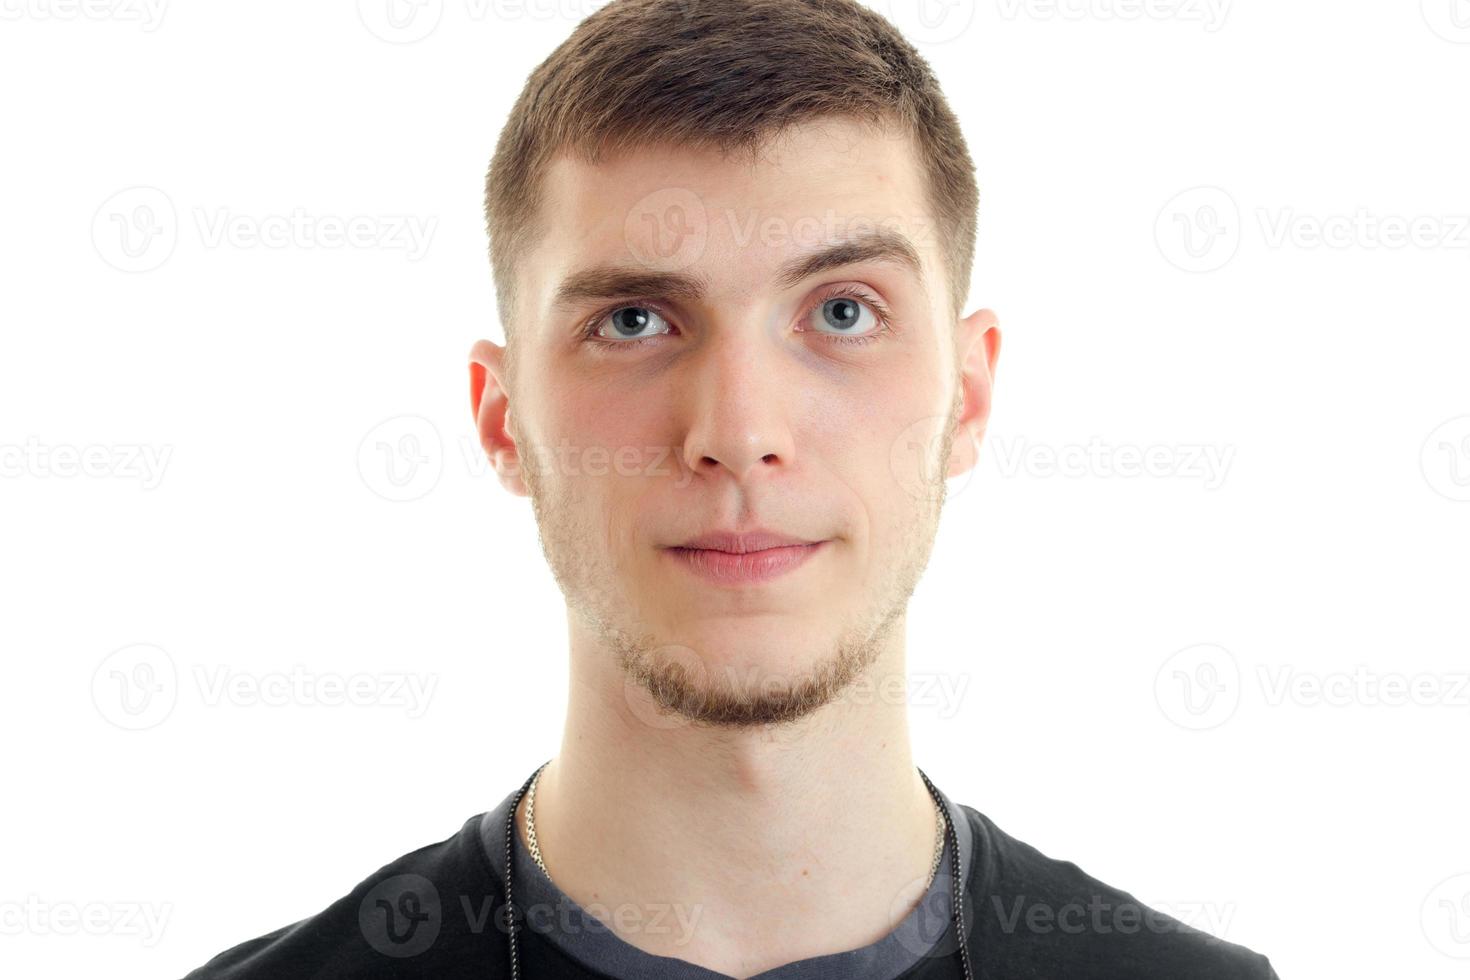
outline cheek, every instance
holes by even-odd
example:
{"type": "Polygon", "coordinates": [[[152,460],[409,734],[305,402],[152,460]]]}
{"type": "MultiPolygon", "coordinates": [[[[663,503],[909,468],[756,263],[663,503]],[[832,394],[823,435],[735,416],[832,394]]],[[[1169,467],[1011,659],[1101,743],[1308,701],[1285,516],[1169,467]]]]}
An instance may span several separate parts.
{"type": "Polygon", "coordinates": [[[804,432],[820,457],[842,465],[844,472],[869,474],[861,482],[867,487],[887,485],[874,477],[888,477],[891,456],[904,450],[906,441],[921,421],[943,413],[945,383],[933,359],[903,353],[808,387],[809,399],[805,416],[804,432]]]}
{"type": "Polygon", "coordinates": [[[810,487],[828,497],[833,516],[839,518],[846,534],[863,555],[885,554],[892,548],[894,528],[907,522],[910,505],[894,472],[896,463],[902,473],[903,457],[894,458],[904,439],[905,420],[927,409],[915,405],[914,396],[901,385],[889,383],[889,374],[860,381],[850,377],[844,384],[825,386],[811,391],[811,405],[802,430],[796,433],[798,449],[810,487]]]}
{"type": "Polygon", "coordinates": [[[558,479],[572,500],[584,508],[606,512],[622,506],[613,502],[638,497],[649,489],[648,483],[661,475],[668,480],[677,475],[675,453],[669,447],[673,438],[667,424],[668,415],[646,389],[636,397],[586,389],[565,388],[554,409],[544,416],[547,453],[554,461],[558,479]]]}
{"type": "Polygon", "coordinates": [[[860,511],[871,549],[880,554],[907,547],[905,538],[932,508],[937,494],[936,475],[949,413],[949,384],[942,361],[929,351],[914,356],[889,359],[881,376],[869,378],[852,390],[855,397],[832,397],[832,402],[843,410],[826,415],[824,441],[832,449],[829,458],[852,497],[852,505],[860,511]]]}

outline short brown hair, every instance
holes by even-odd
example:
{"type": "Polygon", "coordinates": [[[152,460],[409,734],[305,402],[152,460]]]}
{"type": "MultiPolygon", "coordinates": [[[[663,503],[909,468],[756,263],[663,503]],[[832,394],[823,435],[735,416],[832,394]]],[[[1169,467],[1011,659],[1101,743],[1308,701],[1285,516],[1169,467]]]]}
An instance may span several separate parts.
{"type": "Polygon", "coordinates": [[[485,209],[497,303],[509,344],[515,312],[515,260],[538,242],[535,219],[543,197],[541,180],[548,162],[564,151],[592,165],[621,150],[651,143],[684,144],[755,152],[788,125],[824,117],[849,117],[880,125],[893,121],[914,138],[928,184],[928,202],[948,268],[951,306],[957,316],[967,296],[974,248],[978,194],[973,165],[959,126],[928,64],[889,21],[853,0],[613,0],[583,20],[557,49],[531,73],[502,130],[486,178],[485,209]]]}

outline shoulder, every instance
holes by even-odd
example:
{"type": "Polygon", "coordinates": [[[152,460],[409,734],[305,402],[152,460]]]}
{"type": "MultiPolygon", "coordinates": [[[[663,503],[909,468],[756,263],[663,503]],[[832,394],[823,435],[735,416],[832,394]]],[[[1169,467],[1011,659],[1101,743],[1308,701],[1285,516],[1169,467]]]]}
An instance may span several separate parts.
{"type": "Polygon", "coordinates": [[[487,976],[486,963],[497,963],[504,934],[494,918],[503,901],[481,847],[478,830],[481,816],[471,817],[455,835],[400,856],[357,883],[351,890],[314,915],[226,949],[190,973],[183,980],[273,980],[426,976],[440,977],[487,976]]]}
{"type": "Polygon", "coordinates": [[[997,975],[1024,977],[1048,976],[1158,978],[1186,976],[1200,980],[1278,980],[1267,957],[1182,920],[1186,918],[1220,929],[1227,928],[1233,903],[1202,901],[1172,909],[1177,915],[1145,905],[1130,893],[1094,878],[1073,862],[1054,858],[998,828],[988,817],[970,807],[962,806],[975,835],[966,905],[973,948],[996,966],[997,975]]]}

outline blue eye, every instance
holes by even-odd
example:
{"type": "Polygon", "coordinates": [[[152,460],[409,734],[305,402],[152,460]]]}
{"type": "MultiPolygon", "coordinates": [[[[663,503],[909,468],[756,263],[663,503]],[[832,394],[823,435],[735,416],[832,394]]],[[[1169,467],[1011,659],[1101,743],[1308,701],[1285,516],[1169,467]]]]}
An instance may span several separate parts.
{"type": "MultiPolygon", "coordinates": [[[[847,287],[829,291],[807,307],[800,321],[799,332],[818,333],[832,343],[843,345],[865,344],[879,339],[892,330],[890,313],[881,302],[860,289],[847,287]]],[[[658,341],[659,336],[679,332],[665,317],[650,306],[622,305],[595,316],[582,330],[587,341],[604,349],[616,348],[624,351],[658,341]]]]}
{"type": "Polygon", "coordinates": [[[866,344],[879,339],[892,330],[891,315],[884,304],[863,290],[852,287],[842,287],[828,292],[819,299],[806,317],[811,332],[819,333],[830,342],[842,345],[866,344]]]}
{"type": "Polygon", "coordinates": [[[665,329],[659,332],[667,332],[668,322],[656,312],[646,307],[632,306],[623,306],[610,311],[592,324],[591,336],[599,340],[631,342],[647,339],[657,333],[650,334],[643,332],[658,324],[663,324],[665,329]]]}
{"type": "Polygon", "coordinates": [[[813,310],[812,321],[818,324],[818,332],[828,332],[825,328],[830,328],[831,332],[843,335],[862,335],[878,322],[878,317],[866,304],[851,296],[836,296],[825,300],[813,310]]]}

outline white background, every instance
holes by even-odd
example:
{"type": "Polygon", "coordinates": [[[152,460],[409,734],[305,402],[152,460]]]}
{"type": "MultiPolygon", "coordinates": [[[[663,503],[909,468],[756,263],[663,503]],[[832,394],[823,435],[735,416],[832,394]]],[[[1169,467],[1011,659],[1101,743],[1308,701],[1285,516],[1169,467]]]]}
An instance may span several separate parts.
{"type": "MultiPolygon", "coordinates": [[[[944,790],[1042,851],[1270,958],[1282,976],[1462,978],[1470,964],[1470,844],[1465,765],[1470,712],[1466,554],[1470,552],[1470,126],[1470,6],[1461,0],[1381,2],[985,1],[917,12],[898,0],[893,14],[930,60],[963,120],[983,189],[972,304],[996,308],[1005,331],[993,419],[979,470],[955,482],[931,567],[910,608],[910,668],[960,693],[914,697],[916,759],[944,790]],[[1152,472],[1121,474],[1129,453],[1152,452],[1152,472]]],[[[444,838],[503,798],[558,747],[566,673],[563,605],[541,555],[528,502],[502,492],[479,455],[469,416],[466,354],[475,337],[499,339],[480,214],[481,179],[498,131],[527,73],[597,4],[430,2],[395,30],[378,0],[334,4],[0,0],[0,462],[0,589],[5,790],[0,815],[0,972],[13,977],[178,977],[228,946],[316,912],[394,856],[444,838]],[[428,679],[433,693],[417,710],[388,695],[361,706],[217,696],[216,682],[265,683],[296,670],[315,678],[428,679]],[[40,923],[35,910],[99,915],[100,935],[40,923]],[[122,703],[116,682],[152,668],[156,699],[122,703]],[[329,224],[361,218],[362,241],[335,245],[329,224]],[[308,232],[260,242],[295,213],[308,232]]]]}

